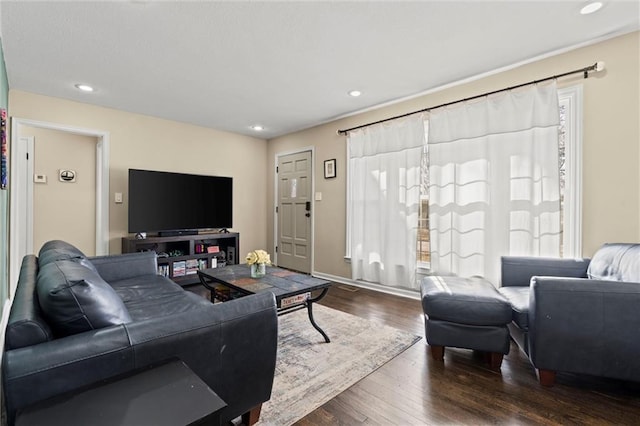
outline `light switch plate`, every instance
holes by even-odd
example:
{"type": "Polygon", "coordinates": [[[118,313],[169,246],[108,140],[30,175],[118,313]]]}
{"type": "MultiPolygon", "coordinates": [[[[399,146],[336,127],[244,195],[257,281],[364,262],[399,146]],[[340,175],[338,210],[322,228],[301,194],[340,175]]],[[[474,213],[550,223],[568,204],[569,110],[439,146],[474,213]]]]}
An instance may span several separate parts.
{"type": "Polygon", "coordinates": [[[316,192],[315,195],[315,201],[321,201],[322,199],[322,193],[320,192],[316,192]]]}
{"type": "Polygon", "coordinates": [[[122,203],[123,201],[123,194],[118,192],[116,192],[115,195],[115,203],[122,203]]]}

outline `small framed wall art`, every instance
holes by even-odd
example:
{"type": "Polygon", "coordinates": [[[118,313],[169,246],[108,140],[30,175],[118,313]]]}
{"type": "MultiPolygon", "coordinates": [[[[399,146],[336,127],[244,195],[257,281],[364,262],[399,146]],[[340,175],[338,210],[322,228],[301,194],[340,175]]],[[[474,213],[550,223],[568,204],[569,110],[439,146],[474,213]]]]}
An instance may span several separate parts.
{"type": "Polygon", "coordinates": [[[336,159],[331,159],[329,160],[325,160],[324,163],[324,177],[325,179],[334,178],[337,176],[336,173],[336,159]]]}

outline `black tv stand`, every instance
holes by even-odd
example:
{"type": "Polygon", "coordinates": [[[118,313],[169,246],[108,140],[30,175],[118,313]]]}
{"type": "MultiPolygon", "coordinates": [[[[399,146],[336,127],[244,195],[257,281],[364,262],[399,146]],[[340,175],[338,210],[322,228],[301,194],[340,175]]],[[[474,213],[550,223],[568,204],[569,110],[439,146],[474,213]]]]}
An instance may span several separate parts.
{"type": "Polygon", "coordinates": [[[198,235],[198,230],[176,230],[172,231],[162,231],[157,234],[161,237],[168,237],[181,236],[198,235]]]}
{"type": "Polygon", "coordinates": [[[239,264],[239,234],[232,232],[228,233],[219,233],[188,235],[164,236],[151,236],[144,239],[137,239],[133,236],[122,237],[122,253],[130,253],[144,251],[155,251],[158,255],[158,273],[168,277],[181,286],[199,284],[197,270],[224,266],[230,264],[239,264]]]}

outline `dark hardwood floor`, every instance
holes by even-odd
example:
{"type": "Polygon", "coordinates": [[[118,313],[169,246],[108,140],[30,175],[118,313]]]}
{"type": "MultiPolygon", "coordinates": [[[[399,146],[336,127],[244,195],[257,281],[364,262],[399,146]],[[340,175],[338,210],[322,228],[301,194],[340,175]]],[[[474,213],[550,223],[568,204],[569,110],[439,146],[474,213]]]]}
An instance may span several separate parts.
{"type": "Polygon", "coordinates": [[[446,349],[444,363],[432,361],[425,341],[421,306],[419,301],[348,286],[336,284],[320,303],[329,307],[383,323],[422,336],[422,340],[368,376],[299,421],[297,425],[413,425],[436,424],[544,424],[640,424],[640,383],[636,383],[559,373],[556,386],[549,388],[541,387],[528,360],[513,342],[510,353],[504,358],[500,372],[490,370],[478,354],[462,349],[446,349]]]}

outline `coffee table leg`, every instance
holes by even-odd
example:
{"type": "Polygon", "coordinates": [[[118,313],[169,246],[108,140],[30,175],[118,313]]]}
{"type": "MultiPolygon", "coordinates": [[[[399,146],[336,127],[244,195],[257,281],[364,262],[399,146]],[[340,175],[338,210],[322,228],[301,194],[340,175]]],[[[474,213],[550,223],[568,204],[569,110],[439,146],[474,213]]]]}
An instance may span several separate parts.
{"type": "Polygon", "coordinates": [[[328,288],[326,288],[322,290],[322,293],[317,297],[312,299],[308,299],[306,303],[309,317],[310,321],[312,325],[324,338],[326,343],[330,343],[330,339],[327,335],[316,323],[313,316],[313,312],[312,307],[313,303],[318,301],[324,297],[328,291],[328,288]]]}
{"type": "Polygon", "coordinates": [[[200,282],[204,287],[210,291],[210,302],[213,303],[215,302],[215,291],[214,287],[210,286],[206,279],[205,278],[202,274],[198,273],[198,277],[200,281],[200,282]]]}

